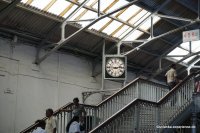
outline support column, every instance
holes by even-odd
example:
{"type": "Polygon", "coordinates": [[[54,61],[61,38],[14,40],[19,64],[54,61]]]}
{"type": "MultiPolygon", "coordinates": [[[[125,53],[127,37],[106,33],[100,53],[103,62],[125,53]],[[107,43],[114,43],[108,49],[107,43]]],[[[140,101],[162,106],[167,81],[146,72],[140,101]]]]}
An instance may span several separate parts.
{"type": "Polygon", "coordinates": [[[104,78],[105,74],[104,76],[105,72],[105,39],[103,43],[102,54],[102,85],[101,90],[104,90],[104,78]]]}

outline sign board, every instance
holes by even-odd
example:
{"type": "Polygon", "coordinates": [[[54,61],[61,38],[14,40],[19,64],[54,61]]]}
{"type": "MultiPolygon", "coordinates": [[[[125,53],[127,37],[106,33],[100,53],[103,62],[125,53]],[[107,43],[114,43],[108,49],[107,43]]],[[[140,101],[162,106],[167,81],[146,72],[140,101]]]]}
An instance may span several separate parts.
{"type": "Polygon", "coordinates": [[[197,30],[185,31],[183,33],[183,42],[195,41],[200,40],[200,36],[199,29],[195,29],[197,30]]]}

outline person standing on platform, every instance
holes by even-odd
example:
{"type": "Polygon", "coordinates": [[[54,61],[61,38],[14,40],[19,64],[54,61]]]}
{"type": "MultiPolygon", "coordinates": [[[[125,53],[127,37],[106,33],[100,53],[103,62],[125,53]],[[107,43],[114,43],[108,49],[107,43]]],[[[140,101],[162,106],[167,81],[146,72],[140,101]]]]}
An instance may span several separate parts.
{"type": "Polygon", "coordinates": [[[44,130],[45,128],[45,124],[46,124],[44,120],[38,120],[34,123],[38,123],[37,128],[31,133],[48,133],[44,130]]]}
{"type": "Polygon", "coordinates": [[[56,120],[53,115],[53,110],[49,108],[49,109],[46,110],[46,118],[47,116],[46,122],[45,131],[48,133],[56,133],[56,120]]]}
{"type": "Polygon", "coordinates": [[[170,67],[170,68],[165,75],[167,79],[167,83],[169,87],[169,90],[173,89],[176,85],[177,77],[176,69],[176,65],[174,64],[173,63],[170,67]]]}

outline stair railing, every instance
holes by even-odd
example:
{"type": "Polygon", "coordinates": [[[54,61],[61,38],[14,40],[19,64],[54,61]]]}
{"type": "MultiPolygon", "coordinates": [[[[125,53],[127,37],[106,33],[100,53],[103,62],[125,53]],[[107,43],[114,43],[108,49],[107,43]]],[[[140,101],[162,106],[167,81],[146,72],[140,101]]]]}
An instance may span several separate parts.
{"type": "Polygon", "coordinates": [[[161,131],[160,126],[168,126],[174,119],[175,118],[189,106],[192,101],[192,95],[194,91],[194,78],[197,73],[193,73],[185,78],[182,82],[175,86],[167,95],[157,102],[153,102],[145,100],[139,99],[132,100],[129,104],[113,115],[98,126],[91,131],[90,133],[112,133],[138,132],[151,132],[153,133],[161,131]]]}
{"type": "MultiPolygon", "coordinates": [[[[141,78],[137,78],[131,82],[123,88],[111,96],[106,99],[96,106],[84,105],[85,108],[87,113],[86,122],[86,130],[89,131],[108,118],[121,109],[133,100],[133,99],[138,98],[145,99],[147,100],[156,102],[157,101],[165,95],[166,95],[168,91],[168,87],[164,85],[150,81],[141,78]]],[[[72,117],[72,115],[73,114],[60,111],[61,108],[64,109],[71,108],[72,108],[73,103],[71,103],[62,107],[53,113],[55,114],[54,115],[57,119],[57,132],[60,133],[65,133],[66,131],[66,125],[72,117]]],[[[38,124],[34,124],[21,132],[19,133],[28,133],[33,131],[37,125],[38,124]]],[[[43,118],[44,120],[47,118],[43,118]]]]}
{"type": "Polygon", "coordinates": [[[157,102],[160,99],[167,94],[168,90],[168,87],[164,85],[150,81],[141,78],[137,78],[137,79],[130,83],[122,89],[106,99],[101,103],[98,105],[97,106],[97,118],[99,119],[99,123],[97,123],[97,125],[99,124],[114,114],[125,106],[133,100],[137,98],[143,99],[145,100],[157,102]]]}

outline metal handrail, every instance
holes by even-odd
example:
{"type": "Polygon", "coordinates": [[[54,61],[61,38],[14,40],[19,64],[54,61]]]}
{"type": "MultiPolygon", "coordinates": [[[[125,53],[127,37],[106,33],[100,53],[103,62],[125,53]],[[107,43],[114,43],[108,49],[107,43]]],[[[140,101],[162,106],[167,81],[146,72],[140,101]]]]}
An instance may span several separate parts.
{"type": "MultiPolygon", "coordinates": [[[[145,86],[143,86],[144,88],[139,88],[139,86],[140,82],[144,83],[148,84],[147,85],[153,86],[152,91],[154,88],[161,90],[160,91],[158,97],[156,94],[156,99],[154,99],[154,96],[150,96],[153,97],[153,100],[157,100],[156,101],[162,97],[166,92],[167,94],[167,86],[163,85],[164,84],[157,83],[141,78],[137,78],[131,82],[117,92],[112,95],[103,101],[99,104],[95,106],[91,105],[81,104],[85,106],[84,107],[88,108],[88,110],[86,110],[91,117],[93,116],[95,120],[93,122],[92,127],[88,127],[90,128],[90,130],[97,125],[105,120],[109,117],[113,115],[113,113],[115,113],[120,109],[122,108],[131,101],[135,98],[141,97],[145,98],[142,93],[140,94],[139,95],[140,91],[145,90],[145,86]],[[118,103],[118,102],[123,100],[118,99],[120,95],[126,97],[125,92],[126,94],[131,87],[132,90],[131,85],[136,85],[138,86],[134,88],[135,91],[131,91],[132,95],[129,96],[129,101],[124,102],[122,105],[114,110],[110,111],[111,108],[108,108],[107,104],[112,103],[118,103]],[[118,100],[113,100],[114,98],[118,100]],[[159,86],[158,88],[156,87],[159,86]],[[134,94],[134,98],[133,96],[134,94]],[[105,116],[106,114],[106,118],[105,116]],[[100,120],[97,120],[98,119],[100,120]]],[[[66,122],[65,118],[66,114],[60,111],[62,109],[71,108],[73,104],[74,103],[69,103],[64,106],[60,108],[54,112],[54,116],[57,116],[58,119],[60,119],[62,127],[61,127],[64,132],[64,127],[66,122]]],[[[24,130],[19,133],[25,133],[30,132],[36,128],[37,126],[37,124],[33,124],[24,130]]],[[[151,91],[151,90],[148,90],[148,86],[147,87],[146,91],[151,91]]],[[[71,116],[67,116],[70,118],[71,118],[72,115],[70,113],[71,116]]],[[[46,121],[46,117],[42,119],[46,121]]],[[[157,92],[156,93],[157,95],[157,92]]]]}
{"type": "MultiPolygon", "coordinates": [[[[176,95],[176,92],[181,92],[180,89],[186,90],[186,92],[193,92],[194,90],[194,84],[193,80],[195,75],[199,74],[199,72],[197,73],[193,73],[185,78],[182,82],[178,84],[166,95],[160,100],[158,102],[154,102],[140,99],[135,99],[126,106],[119,111],[117,112],[109,118],[102,123],[91,131],[89,132],[92,133],[101,133],[105,132],[103,129],[104,128],[106,128],[106,126],[109,126],[109,128],[112,128],[112,125],[110,124],[114,123],[117,124],[113,121],[118,118],[122,115],[128,110],[131,108],[135,108],[131,111],[133,112],[136,111],[137,106],[141,103],[147,104],[147,105],[149,104],[151,109],[157,110],[156,111],[156,115],[155,113],[154,119],[156,118],[160,118],[156,121],[155,127],[157,123],[158,124],[166,124],[166,121],[162,120],[163,119],[158,117],[161,117],[158,115],[161,115],[161,111],[168,110],[171,108],[162,108],[161,106],[165,105],[166,104],[175,104],[171,102],[171,101],[167,103],[168,100],[175,98],[172,96],[176,95]],[[190,88],[184,89],[186,88],[182,87],[183,85],[187,84],[188,80],[189,81],[192,80],[191,85],[193,85],[188,87],[192,87],[191,91],[190,88]],[[102,129],[102,132],[101,130],[102,129]]],[[[189,97],[185,97],[187,100],[186,103],[183,103],[182,106],[172,105],[176,110],[179,110],[181,107],[181,109],[177,114],[177,112],[171,112],[175,114],[172,114],[176,116],[178,115],[178,113],[179,113],[191,103],[191,99],[187,99],[189,97]],[[176,108],[174,107],[177,106],[176,108]]],[[[169,124],[171,117],[167,120],[168,124],[169,124]]],[[[134,130],[138,130],[138,128],[136,125],[137,129],[136,127],[134,130]]],[[[155,131],[157,129],[151,129],[155,131]]],[[[191,97],[189,98],[192,98],[192,94],[191,97]]],[[[168,115],[167,113],[166,115],[168,115]]],[[[138,117],[137,115],[136,117],[138,117]]],[[[143,121],[145,121],[144,119],[143,121]]],[[[190,86],[190,83],[189,84],[190,86]]],[[[190,94],[189,95],[190,97],[190,94]]]]}

